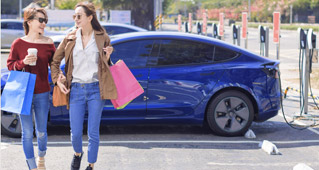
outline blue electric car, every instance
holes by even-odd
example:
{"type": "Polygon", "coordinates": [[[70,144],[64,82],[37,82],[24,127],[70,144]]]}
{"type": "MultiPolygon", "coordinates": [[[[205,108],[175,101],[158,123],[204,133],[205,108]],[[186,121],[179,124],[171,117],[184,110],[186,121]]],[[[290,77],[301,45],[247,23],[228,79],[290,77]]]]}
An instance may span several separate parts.
{"type": "MultiPolygon", "coordinates": [[[[175,124],[198,125],[208,124],[212,131],[219,135],[228,136],[243,135],[251,125],[252,121],[264,121],[275,116],[280,108],[280,93],[278,75],[278,69],[279,61],[271,60],[252,53],[246,50],[219,40],[204,36],[185,33],[171,32],[139,32],[116,35],[111,40],[114,50],[111,56],[113,63],[121,59],[127,64],[143,88],[145,92],[121,110],[114,109],[110,101],[106,101],[102,116],[102,124],[108,125],[113,124],[175,124]]],[[[18,115],[1,111],[1,123],[2,133],[12,137],[19,137],[21,132],[20,122],[18,115]]],[[[48,122],[52,124],[69,124],[69,115],[66,107],[55,107],[51,104],[48,122]]],[[[3,90],[9,72],[2,69],[1,86],[3,90]]],[[[65,65],[61,65],[62,71],[65,65]]]]}

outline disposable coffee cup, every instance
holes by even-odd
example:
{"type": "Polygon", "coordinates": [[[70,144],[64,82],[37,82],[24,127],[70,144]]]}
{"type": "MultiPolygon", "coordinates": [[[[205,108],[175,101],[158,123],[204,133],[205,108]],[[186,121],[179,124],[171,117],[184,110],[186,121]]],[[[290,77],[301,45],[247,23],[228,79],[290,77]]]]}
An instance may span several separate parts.
{"type": "MultiPolygon", "coordinates": [[[[36,58],[37,56],[37,52],[39,51],[35,48],[28,48],[27,52],[28,50],[28,55],[29,55],[33,54],[36,58]]],[[[36,60],[35,62],[28,64],[31,66],[35,66],[36,64],[36,60]]]]}

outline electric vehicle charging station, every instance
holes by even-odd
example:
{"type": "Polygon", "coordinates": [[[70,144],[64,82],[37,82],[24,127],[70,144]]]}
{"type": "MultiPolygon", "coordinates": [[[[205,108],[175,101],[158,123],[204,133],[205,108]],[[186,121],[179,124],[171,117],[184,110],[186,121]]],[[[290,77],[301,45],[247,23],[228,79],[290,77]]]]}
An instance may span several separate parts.
{"type": "Polygon", "coordinates": [[[240,46],[240,34],[241,36],[240,32],[240,28],[241,30],[240,26],[237,26],[234,24],[231,25],[232,30],[233,44],[236,45],[240,46]]]}
{"type": "Polygon", "coordinates": [[[213,31],[213,35],[212,33],[213,38],[218,38],[218,28],[216,23],[213,23],[212,25],[213,31]]]}
{"type": "MultiPolygon", "coordinates": [[[[312,115],[308,116],[308,101],[309,85],[311,88],[310,79],[310,74],[311,72],[313,51],[315,50],[316,46],[316,35],[314,34],[312,28],[307,31],[303,30],[302,28],[298,28],[298,36],[299,34],[298,42],[298,46],[300,51],[299,56],[299,61],[300,83],[300,114],[299,116],[295,116],[294,119],[298,119],[309,120],[309,119],[314,120],[316,116],[312,116],[312,115]]],[[[311,92],[312,94],[312,90],[310,87],[311,92]]],[[[318,115],[317,118],[319,118],[318,115]]]]}
{"type": "MultiPolygon", "coordinates": [[[[312,58],[313,54],[316,49],[316,35],[314,34],[312,28],[306,31],[301,28],[298,28],[298,37],[299,59],[299,66],[300,90],[296,90],[300,93],[300,112],[294,115],[292,121],[288,122],[285,115],[283,105],[283,101],[281,101],[281,107],[284,119],[289,126],[295,129],[302,130],[306,129],[310,127],[318,127],[319,123],[317,123],[319,120],[319,115],[308,114],[308,94],[310,89],[312,99],[319,110],[319,107],[312,93],[311,83],[310,80],[311,66],[312,58]],[[313,123],[309,125],[305,124],[301,124],[298,122],[299,120],[308,121],[312,121],[313,123]]],[[[279,73],[280,88],[281,90],[281,85],[280,72],[279,73]]],[[[286,87],[285,95],[286,97],[286,93],[290,87],[286,87]]],[[[277,34],[277,39],[279,42],[279,37],[277,34]]]]}
{"type": "Polygon", "coordinates": [[[269,29],[270,28],[266,27],[259,25],[258,29],[260,40],[260,55],[267,57],[269,57],[269,29]]]}
{"type": "Polygon", "coordinates": [[[184,22],[185,33],[188,33],[188,22],[184,22]]]}
{"type": "Polygon", "coordinates": [[[196,23],[197,33],[197,34],[201,34],[202,32],[202,24],[201,23],[197,21],[196,23]]]}

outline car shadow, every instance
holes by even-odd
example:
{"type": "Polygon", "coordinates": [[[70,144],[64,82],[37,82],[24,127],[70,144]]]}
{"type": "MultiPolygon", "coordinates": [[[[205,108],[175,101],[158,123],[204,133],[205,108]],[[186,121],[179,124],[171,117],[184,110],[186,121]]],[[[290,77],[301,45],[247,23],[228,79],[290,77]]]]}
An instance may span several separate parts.
{"type": "MultiPolygon", "coordinates": [[[[106,126],[104,125],[100,127],[100,146],[120,146],[138,149],[164,148],[207,149],[261,149],[258,145],[261,141],[266,140],[273,142],[278,148],[290,148],[314,146],[319,146],[318,134],[308,130],[297,130],[290,127],[285,122],[273,121],[268,121],[260,123],[253,123],[250,129],[255,133],[256,137],[255,139],[248,139],[243,136],[232,137],[216,136],[208,127],[177,125],[118,125],[106,126]]],[[[56,147],[67,147],[71,146],[70,139],[70,130],[69,126],[58,126],[48,126],[48,136],[49,146],[56,147]]],[[[87,132],[87,126],[84,126],[83,135],[84,146],[86,146],[88,141],[87,132]]],[[[1,142],[20,142],[20,139],[15,139],[2,137],[1,142]]],[[[315,128],[318,132],[319,129],[315,128]]]]}

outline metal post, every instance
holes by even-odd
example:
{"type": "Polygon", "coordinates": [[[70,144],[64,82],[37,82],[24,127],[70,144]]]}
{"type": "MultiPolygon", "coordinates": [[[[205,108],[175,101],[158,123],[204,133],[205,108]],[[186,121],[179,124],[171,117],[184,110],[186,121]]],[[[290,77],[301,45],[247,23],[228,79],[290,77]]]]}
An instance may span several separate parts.
{"type": "MultiPolygon", "coordinates": [[[[309,77],[310,73],[309,72],[309,65],[310,67],[309,58],[309,47],[307,42],[306,45],[305,54],[303,60],[302,77],[302,85],[303,83],[302,92],[303,96],[302,105],[303,107],[302,114],[307,114],[308,112],[308,93],[309,77]]],[[[309,35],[309,32],[308,33],[309,35]]]]}
{"type": "Polygon", "coordinates": [[[241,38],[241,26],[237,26],[238,35],[237,40],[237,45],[240,46],[241,38]]]}
{"type": "Polygon", "coordinates": [[[249,5],[248,6],[249,13],[248,20],[249,21],[251,17],[251,2],[252,1],[248,0],[249,5]]]}
{"type": "Polygon", "coordinates": [[[248,32],[245,39],[245,49],[248,49],[248,32]]]}
{"type": "Polygon", "coordinates": [[[163,7],[162,8],[163,4],[162,6],[163,0],[159,0],[159,9],[160,23],[160,31],[162,31],[162,20],[163,22],[162,18],[163,16],[162,17],[163,11],[162,9],[163,7]]]}
{"type": "Polygon", "coordinates": [[[269,27],[265,27],[266,34],[265,39],[265,57],[269,57],[269,27]]]}
{"type": "Polygon", "coordinates": [[[55,0],[51,0],[50,6],[51,4],[51,9],[54,10],[55,8],[55,0]]]}
{"type": "Polygon", "coordinates": [[[290,8],[290,24],[292,24],[292,19],[293,13],[292,8],[293,10],[293,5],[291,3],[290,8]]]}
{"type": "Polygon", "coordinates": [[[21,21],[22,17],[22,0],[19,0],[19,18],[21,21]]]}
{"type": "Polygon", "coordinates": [[[276,43],[276,59],[279,60],[280,58],[279,53],[280,55],[280,40],[279,43],[276,43]]]}

